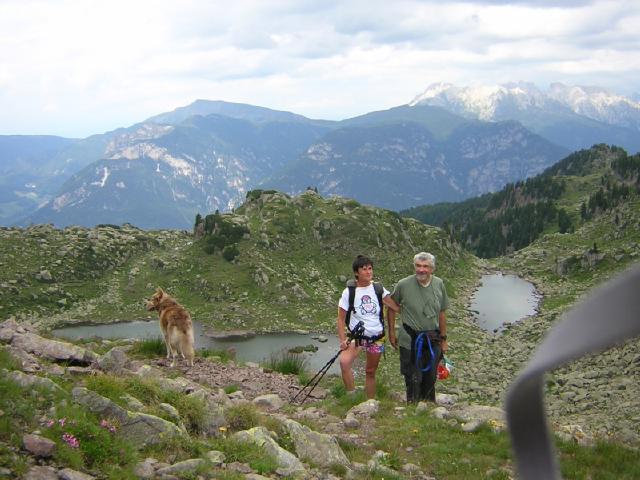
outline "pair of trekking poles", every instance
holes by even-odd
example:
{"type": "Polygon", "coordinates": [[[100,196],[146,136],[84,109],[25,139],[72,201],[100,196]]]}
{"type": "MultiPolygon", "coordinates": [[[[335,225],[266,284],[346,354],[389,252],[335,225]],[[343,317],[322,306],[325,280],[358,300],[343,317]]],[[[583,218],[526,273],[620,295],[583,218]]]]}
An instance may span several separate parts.
{"type": "MultiPolygon", "coordinates": [[[[294,403],[300,394],[301,395],[309,386],[310,388],[304,397],[300,402],[301,404],[305,402],[315,388],[336,360],[342,351],[340,348],[337,353],[325,364],[303,388],[291,399],[289,403],[294,403]]],[[[359,338],[363,338],[365,330],[363,321],[360,321],[348,335],[347,346],[351,343],[352,340],[356,340],[359,338]]]]}

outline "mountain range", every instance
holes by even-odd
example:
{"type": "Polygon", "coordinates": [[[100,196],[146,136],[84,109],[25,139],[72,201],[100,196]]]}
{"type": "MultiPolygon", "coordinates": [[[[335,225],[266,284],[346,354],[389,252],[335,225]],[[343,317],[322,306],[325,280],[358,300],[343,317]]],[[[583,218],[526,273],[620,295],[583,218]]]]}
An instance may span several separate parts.
{"type": "Polygon", "coordinates": [[[448,83],[434,83],[411,101],[409,105],[435,105],[465,117],[489,121],[516,120],[528,129],[555,143],[571,150],[587,148],[596,143],[614,144],[634,153],[640,150],[640,103],[629,98],[614,94],[598,87],[567,86],[560,83],[552,83],[547,91],[542,91],[531,83],[520,82],[492,86],[458,87],[448,83]]]}
{"type": "Polygon", "coordinates": [[[254,187],[277,188],[293,195],[313,186],[322,194],[347,196],[368,204],[396,210],[442,201],[455,201],[500,189],[504,184],[536,175],[574,150],[598,143],[612,143],[634,151],[640,150],[638,103],[594,88],[553,86],[550,93],[543,93],[526,83],[478,90],[434,84],[409,104],[337,122],[315,119],[257,106],[202,100],[155,116],[133,126],[81,139],[64,139],[57,137],[0,136],[3,193],[0,197],[0,224],[53,223],[58,226],[132,223],[143,228],[191,228],[195,214],[230,210],[242,203],[247,192],[254,187]]]}

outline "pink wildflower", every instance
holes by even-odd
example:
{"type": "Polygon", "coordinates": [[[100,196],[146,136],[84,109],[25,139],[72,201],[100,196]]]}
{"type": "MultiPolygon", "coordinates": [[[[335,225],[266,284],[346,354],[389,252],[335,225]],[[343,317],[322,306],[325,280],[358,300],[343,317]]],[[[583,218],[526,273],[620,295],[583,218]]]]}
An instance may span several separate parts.
{"type": "Polygon", "coordinates": [[[102,419],[100,423],[100,426],[108,430],[112,433],[114,433],[116,432],[116,428],[114,425],[110,425],[108,421],[106,419],[102,419]]]}
{"type": "Polygon", "coordinates": [[[79,441],[76,437],[71,434],[67,433],[66,433],[62,435],[62,439],[72,448],[78,448],[79,446],[79,441]]]}
{"type": "Polygon", "coordinates": [[[55,423],[55,421],[50,419],[51,420],[47,420],[45,425],[48,427],[52,427],[55,423]]]}
{"type": "Polygon", "coordinates": [[[59,419],[58,422],[61,427],[63,427],[65,425],[66,421],[66,417],[59,419]]]}

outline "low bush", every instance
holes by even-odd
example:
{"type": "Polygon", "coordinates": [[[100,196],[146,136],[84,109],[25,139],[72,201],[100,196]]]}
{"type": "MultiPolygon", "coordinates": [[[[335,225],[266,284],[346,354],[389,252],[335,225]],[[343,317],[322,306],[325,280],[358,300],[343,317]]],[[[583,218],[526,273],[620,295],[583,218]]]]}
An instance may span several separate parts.
{"type": "Polygon", "coordinates": [[[273,353],[263,366],[268,369],[285,374],[293,374],[298,375],[303,372],[306,361],[304,357],[299,354],[286,351],[284,352],[273,353]]]}
{"type": "Polygon", "coordinates": [[[231,431],[240,431],[249,429],[259,425],[261,420],[261,415],[253,404],[248,402],[246,403],[242,403],[236,404],[228,408],[225,412],[225,416],[229,427],[231,431]]]}
{"type": "Polygon", "coordinates": [[[163,337],[157,336],[159,337],[151,337],[135,342],[128,353],[131,355],[135,355],[147,358],[166,356],[167,352],[165,343],[163,337]]]}

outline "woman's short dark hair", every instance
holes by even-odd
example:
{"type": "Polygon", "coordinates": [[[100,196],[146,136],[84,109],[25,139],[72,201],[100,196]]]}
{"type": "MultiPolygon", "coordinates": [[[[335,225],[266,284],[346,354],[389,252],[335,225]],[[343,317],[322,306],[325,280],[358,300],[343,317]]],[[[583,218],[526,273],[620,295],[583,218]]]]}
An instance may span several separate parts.
{"type": "Polygon", "coordinates": [[[373,267],[373,263],[371,259],[368,257],[364,255],[358,255],[355,260],[354,259],[352,266],[354,274],[355,273],[357,273],[358,269],[365,266],[369,266],[373,267]]]}

